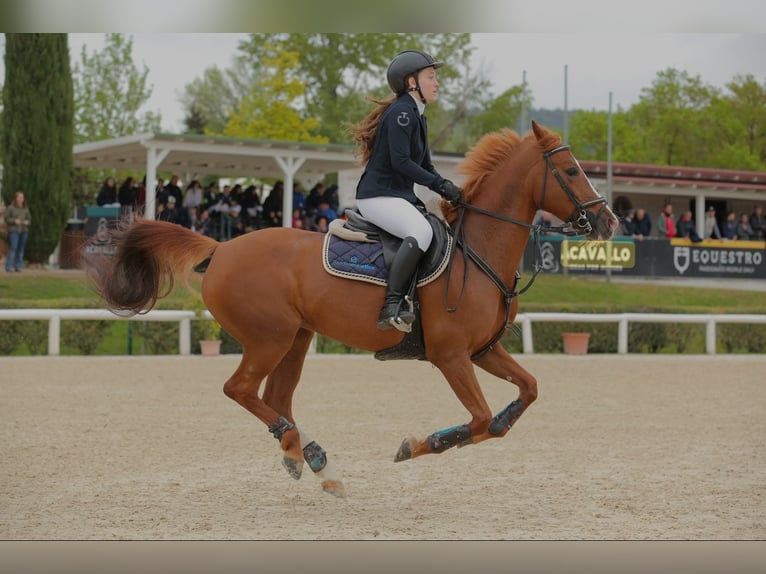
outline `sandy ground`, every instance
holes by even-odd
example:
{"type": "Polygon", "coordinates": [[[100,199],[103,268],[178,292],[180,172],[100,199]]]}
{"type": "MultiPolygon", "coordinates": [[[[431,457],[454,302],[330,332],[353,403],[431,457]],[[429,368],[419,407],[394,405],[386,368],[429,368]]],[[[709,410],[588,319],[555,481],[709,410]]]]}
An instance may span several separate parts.
{"type": "MultiPolygon", "coordinates": [[[[436,369],[422,362],[379,362],[369,357],[310,357],[295,397],[297,423],[327,450],[350,493],[346,500],[328,496],[306,467],[302,480],[292,480],[283,469],[277,443],[258,420],[223,395],[221,388],[240,357],[97,357],[0,358],[0,540],[102,539],[395,540],[766,539],[766,356],[574,356],[530,355],[519,359],[539,379],[540,397],[505,438],[400,463],[392,461],[402,439],[466,422],[468,416],[436,369]]],[[[496,412],[516,397],[517,388],[478,371],[489,402],[496,412]]]]}

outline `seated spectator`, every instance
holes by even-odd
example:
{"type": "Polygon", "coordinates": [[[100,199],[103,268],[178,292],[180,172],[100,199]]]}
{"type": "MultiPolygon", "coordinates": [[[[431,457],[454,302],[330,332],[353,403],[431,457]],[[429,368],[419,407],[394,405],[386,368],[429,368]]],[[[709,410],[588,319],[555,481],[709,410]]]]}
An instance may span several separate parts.
{"type": "Polygon", "coordinates": [[[740,220],[736,228],[736,235],[739,240],[750,240],[755,238],[755,235],[749,221],[749,216],[745,213],[741,213],[740,220]]]}
{"type": "Polygon", "coordinates": [[[737,226],[736,215],[734,211],[728,211],[726,220],[723,223],[721,231],[722,239],[727,240],[737,240],[737,226]]]}
{"type": "Polygon", "coordinates": [[[176,203],[177,203],[175,196],[171,195],[166,198],[165,204],[159,203],[157,207],[157,219],[163,221],[174,223],[178,223],[180,216],[180,212],[177,207],[176,203]]]}
{"type": "Polygon", "coordinates": [[[760,206],[754,206],[754,210],[749,218],[749,222],[752,229],[753,235],[752,239],[757,240],[762,240],[766,239],[766,221],[763,214],[763,208],[760,206]]]}
{"type": "Polygon", "coordinates": [[[317,212],[316,217],[323,216],[327,218],[329,224],[338,217],[337,212],[331,208],[329,202],[326,198],[322,198],[319,203],[317,212]]]}
{"type": "Polygon", "coordinates": [[[229,218],[229,226],[231,238],[237,237],[245,233],[245,226],[241,216],[241,207],[237,202],[233,202],[228,213],[224,215],[224,216],[229,218]]]}
{"type": "Polygon", "coordinates": [[[215,227],[207,209],[203,209],[194,220],[191,229],[195,232],[210,237],[216,237],[216,232],[215,227]]]}
{"type": "Polygon", "coordinates": [[[704,224],[704,239],[721,239],[721,233],[717,222],[715,209],[712,205],[708,207],[704,224]]]}
{"type": "Polygon", "coordinates": [[[634,232],[633,237],[639,241],[650,237],[652,226],[650,217],[643,208],[638,208],[635,213],[634,226],[634,232]]]}
{"type": "Polygon", "coordinates": [[[696,231],[696,225],[692,218],[692,210],[686,210],[679,219],[676,225],[676,230],[677,234],[676,237],[689,239],[693,242],[698,242],[702,241],[696,231]]]}
{"type": "Polygon", "coordinates": [[[330,223],[326,215],[317,215],[315,219],[315,224],[313,227],[314,230],[323,233],[328,233],[329,223],[330,223]]]}

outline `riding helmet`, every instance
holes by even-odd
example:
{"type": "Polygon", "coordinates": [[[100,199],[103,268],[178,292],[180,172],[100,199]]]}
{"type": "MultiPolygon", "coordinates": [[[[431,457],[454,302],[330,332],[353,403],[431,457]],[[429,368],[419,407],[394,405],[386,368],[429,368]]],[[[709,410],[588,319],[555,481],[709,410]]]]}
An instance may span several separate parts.
{"type": "Polygon", "coordinates": [[[421,70],[430,67],[436,69],[444,65],[442,62],[437,62],[427,53],[417,50],[407,50],[397,55],[390,63],[387,72],[387,77],[388,83],[391,88],[396,94],[400,94],[406,91],[405,79],[410,75],[418,73],[421,70]]]}

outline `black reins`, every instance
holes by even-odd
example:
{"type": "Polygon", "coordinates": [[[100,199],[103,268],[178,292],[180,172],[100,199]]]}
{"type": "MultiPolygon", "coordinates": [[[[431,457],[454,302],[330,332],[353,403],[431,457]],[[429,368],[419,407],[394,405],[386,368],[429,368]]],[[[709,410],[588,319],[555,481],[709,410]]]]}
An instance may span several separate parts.
{"type": "Polygon", "coordinates": [[[544,203],[548,172],[551,172],[574,206],[573,213],[562,226],[535,225],[467,203],[461,199],[454,203],[458,210],[458,215],[453,234],[457,245],[462,249],[464,266],[463,283],[457,302],[453,308],[448,305],[449,288],[452,266],[456,249],[452,251],[447,268],[447,278],[445,290],[445,303],[448,312],[456,312],[464,294],[468,270],[467,259],[472,260],[499,289],[505,301],[505,319],[500,329],[489,343],[471,357],[474,361],[487,353],[502,338],[510,318],[512,299],[523,294],[531,287],[542,268],[542,252],[539,239],[540,233],[558,233],[569,237],[586,235],[592,231],[595,220],[606,207],[606,200],[590,185],[597,197],[586,202],[581,202],[576,196],[551,160],[551,156],[561,151],[569,150],[570,146],[563,145],[543,153],[546,164],[542,184],[540,210],[544,209],[544,203]],[[491,266],[466,243],[463,224],[466,211],[472,211],[505,222],[528,228],[532,232],[535,251],[535,261],[531,278],[521,289],[516,289],[521,274],[516,270],[513,288],[509,288],[491,266]],[[601,210],[595,216],[586,208],[603,203],[601,210]]]}

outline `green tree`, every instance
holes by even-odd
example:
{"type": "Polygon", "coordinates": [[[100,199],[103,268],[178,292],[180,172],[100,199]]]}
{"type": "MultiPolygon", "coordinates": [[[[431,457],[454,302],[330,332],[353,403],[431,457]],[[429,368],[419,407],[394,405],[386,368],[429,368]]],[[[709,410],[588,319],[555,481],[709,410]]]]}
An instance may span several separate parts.
{"type": "MultiPolygon", "coordinates": [[[[141,109],[151,96],[152,88],[147,82],[148,69],[144,64],[140,70],[134,62],[132,54],[133,38],[122,34],[106,34],[104,49],[90,53],[83,47],[78,61],[73,68],[73,76],[75,111],[75,143],[103,140],[140,133],[160,131],[161,114],[149,111],[141,113],[141,109]]],[[[101,170],[87,169],[76,169],[72,180],[71,193],[73,203],[80,205],[92,203],[95,195],[107,175],[101,170]]],[[[120,182],[129,174],[112,171],[108,175],[114,175],[120,182]]]]}
{"type": "Polygon", "coordinates": [[[305,90],[304,84],[297,73],[299,57],[297,53],[282,50],[280,45],[270,46],[270,51],[262,56],[261,73],[252,93],[245,98],[236,113],[231,115],[224,130],[224,135],[235,137],[289,141],[327,143],[329,138],[317,134],[320,122],[315,118],[306,116],[300,108],[306,109],[301,103],[305,90]]]}
{"type": "Polygon", "coordinates": [[[708,115],[711,119],[711,129],[706,132],[710,140],[707,149],[711,151],[710,165],[716,167],[728,167],[737,169],[766,170],[766,81],[760,85],[753,75],[737,75],[726,85],[727,91],[720,97],[714,98],[708,115]]]}
{"type": "Polygon", "coordinates": [[[650,88],[643,88],[639,103],[633,106],[628,113],[628,121],[643,135],[642,148],[646,154],[644,162],[665,165],[700,165],[700,152],[703,148],[707,110],[716,93],[715,89],[703,83],[699,76],[690,76],[687,72],[670,68],[659,72],[650,88]]]}
{"type": "MultiPolygon", "coordinates": [[[[449,64],[440,70],[440,80],[444,97],[441,106],[445,109],[455,109],[454,100],[464,94],[449,83],[461,75],[451,64],[466,61],[464,56],[471,51],[469,34],[387,34],[376,33],[354,34],[324,33],[279,33],[275,34],[252,34],[249,40],[240,46],[244,61],[250,65],[256,77],[264,66],[263,57],[269,54],[270,46],[281,45],[285,51],[298,53],[299,57],[296,73],[305,84],[305,110],[308,117],[315,117],[320,121],[319,133],[336,143],[350,143],[349,125],[359,120],[371,107],[365,96],[381,97],[390,93],[385,73],[390,60],[401,51],[416,47],[449,64]]],[[[441,130],[430,122],[430,128],[435,134],[441,130]]]]}
{"type": "Polygon", "coordinates": [[[152,86],[147,84],[148,69],[145,64],[140,70],[134,62],[132,54],[133,42],[132,37],[114,33],[105,35],[105,48],[90,55],[84,46],[80,55],[80,61],[74,65],[73,72],[75,103],[75,143],[113,138],[150,131],[160,131],[161,114],[150,111],[138,112],[151,96],[152,86]]]}
{"type": "Polygon", "coordinates": [[[70,181],[72,173],[73,91],[67,34],[6,34],[5,59],[5,84],[3,92],[3,115],[2,144],[4,163],[2,193],[7,204],[17,191],[24,191],[31,209],[32,221],[26,252],[29,262],[41,263],[47,260],[58,244],[70,213],[70,181]]]}
{"type": "Polygon", "coordinates": [[[197,127],[189,124],[189,119],[196,116],[198,122],[202,124],[203,133],[216,134],[222,134],[231,115],[238,109],[240,104],[248,94],[252,93],[254,84],[249,67],[237,60],[231,69],[222,70],[216,66],[205,69],[201,78],[197,78],[185,86],[180,101],[185,113],[185,119],[186,133],[197,133],[197,127]]]}

